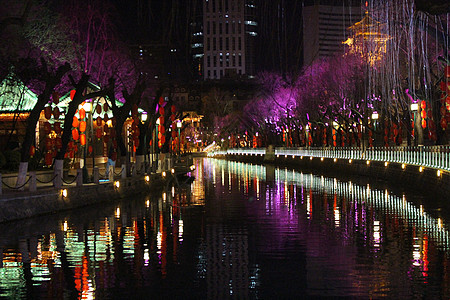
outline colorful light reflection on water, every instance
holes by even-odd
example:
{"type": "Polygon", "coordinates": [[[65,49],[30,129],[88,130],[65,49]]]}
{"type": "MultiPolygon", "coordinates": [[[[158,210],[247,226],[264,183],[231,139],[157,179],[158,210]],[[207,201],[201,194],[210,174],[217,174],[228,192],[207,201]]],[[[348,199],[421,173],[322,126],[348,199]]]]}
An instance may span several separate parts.
{"type": "Polygon", "coordinates": [[[248,298],[254,299],[342,297],[373,298],[450,298],[450,251],[448,231],[448,215],[437,209],[428,211],[419,203],[427,198],[395,193],[364,184],[285,169],[210,159],[196,160],[195,182],[180,189],[170,188],[161,195],[149,195],[102,207],[89,208],[53,216],[0,225],[1,264],[0,269],[0,296],[4,298],[93,299],[171,298],[190,299],[248,298]]]}

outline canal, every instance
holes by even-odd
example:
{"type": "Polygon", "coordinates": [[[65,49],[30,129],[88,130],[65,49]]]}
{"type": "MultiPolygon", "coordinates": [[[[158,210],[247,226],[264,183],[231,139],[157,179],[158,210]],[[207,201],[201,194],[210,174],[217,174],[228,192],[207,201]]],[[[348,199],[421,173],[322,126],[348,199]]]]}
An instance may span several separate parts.
{"type": "Polygon", "coordinates": [[[343,298],[450,299],[450,270],[449,211],[441,206],[443,199],[428,199],[425,191],[412,193],[373,179],[328,177],[289,169],[203,158],[195,161],[194,182],[169,187],[163,194],[151,194],[114,203],[15,222],[0,224],[0,298],[5,299],[292,299],[343,298]]]}

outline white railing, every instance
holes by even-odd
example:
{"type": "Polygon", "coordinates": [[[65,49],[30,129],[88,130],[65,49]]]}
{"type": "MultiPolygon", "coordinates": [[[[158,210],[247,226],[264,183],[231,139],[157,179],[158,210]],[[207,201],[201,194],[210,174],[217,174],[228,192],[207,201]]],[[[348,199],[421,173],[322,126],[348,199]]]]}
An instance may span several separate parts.
{"type": "MultiPolygon", "coordinates": [[[[391,147],[387,148],[383,147],[368,148],[350,147],[321,147],[315,148],[311,147],[307,148],[275,148],[274,153],[277,157],[284,156],[286,157],[291,156],[296,157],[300,156],[359,160],[378,161],[391,162],[428,167],[429,168],[441,169],[450,171],[450,146],[418,146],[414,147],[391,147]]],[[[266,149],[262,148],[253,149],[238,148],[211,152],[210,156],[221,155],[266,155],[266,149]]]]}

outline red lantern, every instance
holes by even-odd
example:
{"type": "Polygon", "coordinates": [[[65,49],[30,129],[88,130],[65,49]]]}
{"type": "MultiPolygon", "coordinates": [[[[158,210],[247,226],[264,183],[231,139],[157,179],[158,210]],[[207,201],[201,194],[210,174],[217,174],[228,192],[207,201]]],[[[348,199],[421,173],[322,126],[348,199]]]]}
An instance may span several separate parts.
{"type": "Polygon", "coordinates": [[[165,128],[162,124],[161,127],[160,131],[163,135],[165,132],[165,128]]]}
{"type": "Polygon", "coordinates": [[[89,144],[88,150],[89,154],[91,154],[93,150],[93,147],[90,145],[89,144]]]}
{"type": "Polygon", "coordinates": [[[176,108],[175,105],[172,105],[171,108],[171,112],[174,113],[176,112],[176,108]]]}
{"type": "Polygon", "coordinates": [[[173,113],[170,117],[171,121],[174,122],[176,118],[176,117],[173,113]]]}
{"type": "Polygon", "coordinates": [[[84,108],[81,108],[79,111],[79,115],[80,119],[84,119],[86,115],[84,108]]]}
{"type": "Polygon", "coordinates": [[[165,141],[165,135],[162,135],[161,139],[161,143],[164,144],[165,144],[166,139],[165,141]]]}
{"type": "Polygon", "coordinates": [[[80,134],[80,144],[84,146],[86,143],[86,135],[84,134],[80,134]]]}
{"type": "Polygon", "coordinates": [[[109,108],[107,103],[105,102],[103,106],[103,110],[106,112],[107,112],[109,108]]]}
{"type": "Polygon", "coordinates": [[[73,118],[72,127],[76,127],[74,128],[78,127],[79,123],[78,119],[75,115],[73,118]]]}
{"type": "Polygon", "coordinates": [[[164,115],[165,111],[164,107],[160,106],[159,109],[159,113],[160,115],[164,115]]]}
{"type": "Polygon", "coordinates": [[[165,98],[161,97],[159,98],[159,102],[158,102],[161,107],[164,103],[164,99],[165,98]]]}
{"type": "Polygon", "coordinates": [[[47,152],[45,155],[45,163],[48,167],[49,166],[52,164],[52,154],[51,152],[47,152]]]}
{"type": "Polygon", "coordinates": [[[60,113],[59,108],[57,107],[55,107],[53,111],[53,115],[55,119],[59,119],[60,113]]]}
{"type": "Polygon", "coordinates": [[[72,131],[72,136],[75,141],[77,141],[79,137],[79,134],[78,129],[74,128],[72,131]]]}
{"type": "Polygon", "coordinates": [[[108,122],[109,118],[107,113],[105,113],[104,116],[104,121],[105,123],[108,122]]]}
{"type": "Polygon", "coordinates": [[[29,154],[32,158],[35,154],[35,146],[33,145],[30,146],[29,154]]]}
{"type": "Polygon", "coordinates": [[[427,118],[427,115],[426,110],[422,110],[421,112],[421,116],[423,119],[427,118]]]}
{"type": "Polygon", "coordinates": [[[102,124],[102,119],[99,115],[96,120],[96,124],[97,126],[101,126],[102,124]]]}
{"type": "Polygon", "coordinates": [[[59,102],[59,100],[60,96],[58,92],[53,92],[52,95],[52,100],[54,104],[58,104],[59,102]]]}
{"type": "Polygon", "coordinates": [[[79,125],[80,129],[80,132],[85,132],[86,130],[86,123],[85,121],[81,121],[79,125]]]}
{"type": "Polygon", "coordinates": [[[421,108],[422,110],[426,109],[426,102],[423,100],[422,99],[420,106],[421,104],[421,108]]]}
{"type": "Polygon", "coordinates": [[[50,119],[52,115],[52,111],[51,106],[48,106],[44,108],[44,115],[46,119],[50,119]]]}
{"type": "Polygon", "coordinates": [[[160,124],[164,124],[164,119],[161,115],[161,117],[159,117],[159,120],[160,124]]]}
{"type": "Polygon", "coordinates": [[[76,91],[76,90],[71,90],[70,93],[70,98],[72,101],[75,95],[76,91]]]}
{"type": "Polygon", "coordinates": [[[447,127],[447,122],[446,118],[442,118],[440,124],[443,130],[445,130],[447,127]]]}
{"type": "Polygon", "coordinates": [[[427,123],[425,119],[423,119],[421,123],[422,128],[426,128],[427,123]]]}
{"type": "Polygon", "coordinates": [[[96,129],[96,136],[97,138],[101,138],[102,134],[103,135],[102,129],[103,128],[99,127],[96,129]]]}
{"type": "Polygon", "coordinates": [[[98,115],[99,114],[100,114],[102,110],[102,108],[100,104],[97,104],[95,109],[98,115]]]}
{"type": "Polygon", "coordinates": [[[176,138],[177,136],[177,132],[176,131],[172,131],[172,138],[176,138]]]}

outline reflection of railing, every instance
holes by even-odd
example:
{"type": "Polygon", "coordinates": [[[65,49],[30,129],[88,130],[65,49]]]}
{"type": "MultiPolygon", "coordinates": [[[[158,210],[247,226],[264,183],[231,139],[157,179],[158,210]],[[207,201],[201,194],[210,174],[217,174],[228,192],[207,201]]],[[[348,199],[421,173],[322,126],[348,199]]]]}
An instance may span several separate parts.
{"type": "MultiPolygon", "coordinates": [[[[315,148],[275,148],[274,153],[277,156],[302,156],[330,158],[380,161],[402,163],[439,169],[450,170],[450,146],[418,146],[416,147],[389,147],[361,148],[357,147],[335,148],[331,147],[315,148]]],[[[209,154],[210,156],[221,155],[266,155],[266,149],[238,149],[219,150],[209,154]]]]}

